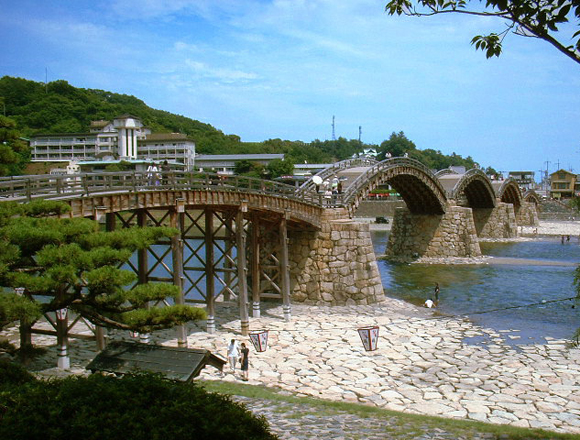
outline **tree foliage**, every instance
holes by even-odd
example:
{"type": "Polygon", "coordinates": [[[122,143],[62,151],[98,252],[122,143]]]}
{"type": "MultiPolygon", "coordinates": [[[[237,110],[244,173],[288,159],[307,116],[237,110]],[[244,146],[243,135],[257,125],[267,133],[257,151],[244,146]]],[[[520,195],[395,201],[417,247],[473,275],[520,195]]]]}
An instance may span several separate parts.
{"type": "Polygon", "coordinates": [[[267,170],[269,178],[274,179],[278,177],[283,176],[293,175],[294,168],[294,164],[292,161],[288,160],[275,159],[270,162],[267,167],[267,170]]]}
{"type": "Polygon", "coordinates": [[[205,318],[203,309],[176,305],[161,309],[144,307],[149,303],[176,297],[179,293],[178,287],[165,283],[136,284],[136,274],[122,268],[137,249],[144,249],[162,239],[167,239],[178,232],[171,228],[131,228],[108,232],[101,231],[97,222],[88,219],[47,217],[46,214],[61,214],[71,208],[64,203],[52,201],[35,201],[23,206],[3,201],[0,205],[0,281],[0,286],[8,288],[9,292],[18,287],[26,288],[26,297],[15,297],[13,293],[0,293],[0,320],[5,323],[15,319],[25,319],[31,322],[43,313],[69,307],[95,324],[125,329],[144,331],[170,327],[182,322],[205,318]],[[38,296],[48,300],[35,301],[38,296]]]}
{"type": "MultiPolygon", "coordinates": [[[[378,149],[378,145],[365,143],[358,140],[341,137],[335,140],[322,140],[316,139],[310,142],[283,140],[278,138],[266,140],[262,142],[241,142],[239,136],[231,134],[227,135],[211,126],[189,118],[150,108],[142,101],[135,97],[99,90],[76,88],[61,80],[46,84],[5,76],[0,79],[0,96],[12,123],[17,125],[25,136],[42,133],[85,132],[89,130],[90,122],[94,120],[110,120],[122,114],[132,114],[139,117],[154,132],[178,132],[186,134],[195,140],[197,153],[214,154],[249,154],[280,153],[285,155],[286,167],[290,163],[329,163],[350,158],[366,149],[378,149]]],[[[250,164],[243,164],[246,169],[238,174],[262,178],[266,176],[262,165],[250,164]]],[[[443,155],[439,152],[425,150],[423,158],[443,155]]],[[[264,170],[275,177],[281,169],[264,170]]],[[[108,169],[109,171],[122,170],[122,164],[108,169]]],[[[458,156],[442,162],[451,163],[457,161],[458,156]]],[[[422,150],[415,149],[414,157],[422,150]]]]}
{"type": "Polygon", "coordinates": [[[576,62],[580,64],[580,33],[578,19],[580,19],[580,0],[486,0],[483,9],[479,6],[483,3],[467,0],[391,0],[386,6],[386,11],[391,15],[429,16],[452,13],[464,14],[497,18],[503,20],[507,26],[499,32],[492,32],[486,35],[476,35],[471,42],[476,48],[484,51],[487,58],[501,55],[503,39],[510,33],[522,36],[538,38],[547,42],[566,56],[576,62]],[[562,25],[573,19],[576,23],[567,27],[572,29],[571,35],[561,32],[562,25]]]}
{"type": "Polygon", "coordinates": [[[30,159],[30,150],[25,140],[21,138],[19,131],[17,129],[16,121],[10,118],[0,115],[0,176],[13,175],[21,174],[26,164],[30,159]]]}
{"type": "Polygon", "coordinates": [[[453,152],[451,155],[445,155],[439,151],[431,149],[419,150],[413,142],[407,138],[404,132],[395,133],[393,132],[389,138],[381,144],[378,150],[378,159],[383,160],[389,153],[391,157],[403,157],[406,153],[408,157],[418,160],[432,170],[439,170],[447,168],[451,166],[464,166],[467,170],[478,166],[470,156],[465,158],[453,152]]]}
{"type": "Polygon", "coordinates": [[[36,379],[14,364],[0,361],[0,408],[2,412],[0,427],[0,438],[13,440],[36,439],[56,440],[97,439],[120,440],[162,439],[229,440],[273,440],[277,438],[270,430],[266,418],[254,416],[244,405],[233,401],[227,396],[208,392],[195,383],[184,383],[168,380],[156,375],[147,374],[129,375],[119,378],[97,375],[87,377],[72,377],[47,381],[36,379]]]}

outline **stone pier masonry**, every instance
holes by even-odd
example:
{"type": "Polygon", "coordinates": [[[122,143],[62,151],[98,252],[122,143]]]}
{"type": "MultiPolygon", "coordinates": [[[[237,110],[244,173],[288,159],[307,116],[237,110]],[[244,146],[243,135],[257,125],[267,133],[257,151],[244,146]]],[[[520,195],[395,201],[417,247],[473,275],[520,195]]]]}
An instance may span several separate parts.
{"type": "Polygon", "coordinates": [[[473,209],[473,216],[478,237],[483,238],[491,238],[495,239],[510,238],[514,238],[518,236],[516,218],[513,205],[497,201],[496,207],[489,209],[473,209]]]}
{"type": "Polygon", "coordinates": [[[289,236],[290,241],[289,246],[291,278],[292,302],[320,305],[365,305],[383,301],[384,293],[371,239],[368,224],[356,222],[348,218],[346,210],[341,209],[327,209],[324,213],[320,231],[293,231],[289,236]]]}
{"type": "Polygon", "coordinates": [[[477,257],[482,256],[471,208],[448,205],[445,213],[441,215],[425,214],[413,214],[408,210],[404,208],[397,209],[393,220],[393,224],[386,253],[387,258],[394,261],[406,262],[415,260],[420,257],[435,258],[458,257],[477,257]]]}

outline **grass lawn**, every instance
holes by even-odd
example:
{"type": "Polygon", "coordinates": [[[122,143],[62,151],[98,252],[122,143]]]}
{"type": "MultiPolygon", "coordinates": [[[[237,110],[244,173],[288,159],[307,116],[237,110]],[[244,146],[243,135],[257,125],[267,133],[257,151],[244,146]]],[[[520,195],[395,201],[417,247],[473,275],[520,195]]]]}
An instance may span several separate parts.
{"type": "Polygon", "coordinates": [[[507,425],[498,425],[462,419],[451,419],[447,418],[398,412],[355,403],[341,402],[305,397],[295,396],[278,389],[238,383],[214,381],[199,381],[209,391],[235,396],[241,396],[276,402],[285,402],[301,406],[300,411],[296,411],[296,418],[311,414],[320,417],[327,415],[339,413],[349,413],[362,418],[389,419],[389,430],[397,431],[400,436],[402,430],[414,435],[431,428],[438,428],[457,435],[469,438],[472,433],[486,433],[500,439],[580,439],[580,435],[574,434],[563,434],[537,429],[520,428],[507,425]]]}

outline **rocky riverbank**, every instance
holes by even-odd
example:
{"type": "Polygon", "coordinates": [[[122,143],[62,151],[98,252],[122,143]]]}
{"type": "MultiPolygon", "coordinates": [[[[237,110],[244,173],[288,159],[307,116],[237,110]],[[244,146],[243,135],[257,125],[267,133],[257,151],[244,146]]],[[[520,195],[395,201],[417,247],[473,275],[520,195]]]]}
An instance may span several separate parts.
{"type": "MultiPolygon", "coordinates": [[[[517,332],[508,328],[498,332],[473,325],[470,321],[440,315],[436,310],[420,308],[396,299],[387,298],[380,305],[332,307],[293,306],[291,322],[284,321],[281,307],[277,305],[263,311],[262,318],[251,319],[251,329],[269,329],[268,350],[262,353],[251,352],[250,383],[275,387],[297,395],[313,396],[325,399],[356,402],[399,411],[547,429],[561,432],[580,433],[580,349],[571,347],[565,340],[548,340],[546,344],[515,346],[505,343],[504,338],[518,338],[517,332]],[[378,325],[380,329],[378,349],[372,352],[365,352],[356,329],[368,325],[378,325]],[[466,338],[484,338],[483,344],[469,345],[466,338]]],[[[239,334],[240,324],[235,303],[219,303],[217,317],[218,331],[214,334],[204,333],[204,323],[190,326],[188,341],[190,347],[205,348],[224,355],[229,339],[249,340],[239,334]]],[[[30,368],[42,376],[69,374],[86,374],[83,367],[95,356],[94,342],[71,339],[71,371],[63,372],[56,369],[56,350],[54,338],[47,336],[37,336],[34,343],[45,346],[46,352],[35,360],[30,368]]],[[[240,376],[229,371],[223,378],[215,368],[207,367],[200,377],[210,380],[238,381],[240,376]]],[[[158,344],[177,345],[172,330],[153,334],[152,340],[158,344]]],[[[126,332],[112,334],[111,338],[130,338],[126,332]]],[[[14,341],[18,340],[13,328],[10,338],[14,341]]]]}

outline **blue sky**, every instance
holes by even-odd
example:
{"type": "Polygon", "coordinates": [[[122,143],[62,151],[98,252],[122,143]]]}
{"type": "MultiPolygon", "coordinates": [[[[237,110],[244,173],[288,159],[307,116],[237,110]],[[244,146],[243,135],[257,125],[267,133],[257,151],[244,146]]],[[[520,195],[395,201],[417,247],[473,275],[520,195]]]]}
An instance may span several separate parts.
{"type": "Polygon", "coordinates": [[[421,149],[430,148],[473,158],[481,164],[501,170],[538,170],[565,168],[580,173],[580,67],[543,41],[510,35],[501,58],[488,60],[469,44],[473,35],[503,30],[502,22],[470,16],[452,16],[428,18],[392,17],[383,12],[386,0],[50,0],[0,0],[0,74],[38,81],[63,79],[75,86],[135,95],[152,107],[194,118],[251,142],[275,138],[305,141],[331,139],[333,115],[336,135],[356,139],[361,125],[363,142],[379,143],[401,130],[421,149]]]}

